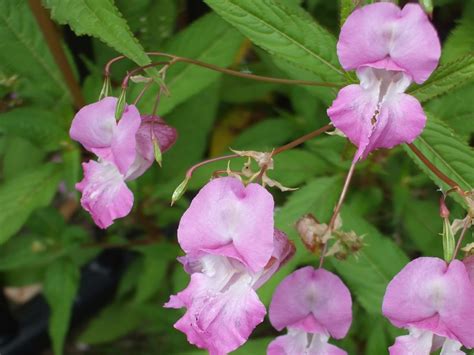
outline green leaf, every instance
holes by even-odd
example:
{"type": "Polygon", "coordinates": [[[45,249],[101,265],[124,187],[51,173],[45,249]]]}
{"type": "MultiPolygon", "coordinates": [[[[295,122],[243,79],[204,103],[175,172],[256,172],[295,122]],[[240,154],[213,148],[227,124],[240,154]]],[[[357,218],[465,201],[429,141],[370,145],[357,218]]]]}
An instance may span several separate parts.
{"type": "Polygon", "coordinates": [[[140,326],[142,319],[140,311],[134,307],[127,304],[119,303],[114,303],[103,310],[102,310],[98,316],[91,321],[85,331],[80,336],[78,340],[82,343],[94,345],[95,344],[107,343],[123,336],[140,326]]]}
{"type": "Polygon", "coordinates": [[[338,63],[336,52],[336,39],[328,32],[314,21],[309,14],[294,6],[289,7],[277,0],[264,0],[260,1],[248,0],[204,0],[207,4],[223,18],[234,26],[253,42],[274,56],[290,63],[328,82],[344,83],[344,74],[338,63]]]}
{"type": "MultiPolygon", "coordinates": [[[[413,144],[426,156],[431,163],[443,173],[458,184],[464,191],[470,191],[474,189],[474,158],[473,149],[466,144],[449,129],[446,125],[431,115],[428,115],[428,122],[422,134],[417,138],[413,144]]],[[[450,187],[440,179],[420,161],[407,145],[403,145],[404,149],[417,164],[443,191],[447,191],[450,187]]]]}
{"type": "MultiPolygon", "coordinates": [[[[223,67],[229,66],[233,61],[243,41],[242,36],[234,29],[214,14],[208,14],[195,22],[172,38],[165,48],[166,52],[198,60],[223,67]]],[[[160,100],[158,111],[161,115],[167,114],[178,105],[205,89],[223,75],[217,72],[187,63],[176,63],[168,70],[165,82],[171,96],[163,96],[160,100]]],[[[157,89],[151,88],[142,99],[144,112],[150,112],[154,103],[157,89]]]]}
{"type": "Polygon", "coordinates": [[[50,265],[47,269],[43,286],[44,295],[50,307],[51,311],[49,322],[49,332],[53,345],[54,354],[59,355],[63,353],[63,349],[64,343],[68,330],[72,312],[72,308],[79,284],[80,278],[80,273],[78,267],[68,259],[62,258],[50,265]]]}
{"type": "Polygon", "coordinates": [[[44,103],[51,104],[64,96],[68,97],[69,93],[58,68],[55,63],[41,32],[29,8],[27,1],[0,1],[0,68],[5,68],[12,74],[18,75],[21,83],[20,93],[28,97],[36,98],[44,103]]]}
{"type": "Polygon", "coordinates": [[[269,176],[286,186],[295,187],[303,182],[307,181],[311,178],[328,172],[328,164],[314,154],[305,150],[297,149],[293,149],[281,153],[274,157],[274,163],[275,169],[269,172],[269,176]]]}
{"type": "Polygon", "coordinates": [[[424,105],[424,109],[429,112],[435,112],[437,117],[443,120],[450,127],[462,138],[463,138],[466,143],[474,131],[474,125],[470,124],[466,124],[466,122],[474,122],[474,106],[472,102],[472,97],[474,97],[474,82],[461,88],[448,93],[438,98],[431,100],[424,105]]]}
{"type": "MultiPolygon", "coordinates": [[[[51,17],[61,24],[68,24],[77,35],[89,35],[97,38],[124,55],[139,65],[143,66],[151,62],[144,50],[132,33],[122,15],[111,0],[43,0],[44,5],[51,10],[51,17]]],[[[156,69],[151,68],[146,70],[152,77],[157,78],[157,73],[156,69]]]]}
{"type": "Polygon", "coordinates": [[[249,127],[245,130],[230,144],[233,149],[252,150],[265,150],[270,151],[274,148],[289,141],[295,136],[296,130],[296,124],[287,118],[278,118],[274,119],[270,118],[253,125],[249,127]]]}
{"type": "Polygon", "coordinates": [[[179,254],[179,250],[176,245],[164,243],[160,243],[155,245],[136,248],[138,250],[143,254],[143,260],[142,269],[137,281],[137,287],[134,299],[134,303],[143,303],[149,300],[157,291],[160,288],[167,269],[168,263],[176,258],[179,254]]]}
{"type": "Polygon", "coordinates": [[[0,115],[0,129],[8,134],[15,135],[26,139],[46,151],[50,151],[57,150],[68,142],[68,138],[65,131],[59,125],[54,112],[34,107],[26,107],[14,109],[0,115]]]}
{"type": "Polygon", "coordinates": [[[359,252],[357,256],[350,256],[347,260],[339,261],[334,258],[330,258],[331,262],[347,284],[351,291],[368,313],[375,314],[380,314],[383,297],[386,287],[389,282],[405,265],[409,261],[407,257],[399,247],[392,241],[388,238],[380,234],[378,230],[363,219],[357,215],[356,211],[348,207],[344,207],[341,214],[344,230],[353,230],[359,235],[364,235],[364,241],[365,245],[359,252]]]}
{"type": "Polygon", "coordinates": [[[0,186],[0,215],[0,244],[4,242],[20,229],[32,211],[39,207],[46,206],[52,199],[56,191],[57,185],[61,176],[61,171],[57,165],[53,164],[48,164],[36,170],[23,174],[16,179],[8,182],[0,186]]]}
{"type": "Polygon", "coordinates": [[[441,62],[444,63],[454,60],[470,52],[474,52],[474,36],[472,35],[474,32],[474,1],[467,1],[462,16],[454,30],[450,34],[444,44],[442,53],[441,62]]]}
{"type": "Polygon", "coordinates": [[[412,86],[408,91],[408,93],[416,97],[422,103],[441,95],[448,93],[454,89],[466,85],[474,80],[474,55],[467,55],[463,57],[439,67],[424,84],[412,86]]]}

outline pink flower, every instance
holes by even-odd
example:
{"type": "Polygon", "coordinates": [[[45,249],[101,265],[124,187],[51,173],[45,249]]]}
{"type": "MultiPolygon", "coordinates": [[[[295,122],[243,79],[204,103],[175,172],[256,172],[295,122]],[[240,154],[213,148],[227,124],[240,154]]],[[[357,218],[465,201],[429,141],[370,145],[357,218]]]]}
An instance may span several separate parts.
{"type": "Polygon", "coordinates": [[[268,355],[281,355],[304,354],[312,355],[321,354],[347,354],[341,349],[328,343],[329,336],[339,339],[346,335],[352,321],[352,302],[350,292],[339,277],[330,272],[323,269],[315,269],[308,266],[295,271],[284,279],[277,288],[273,296],[269,311],[271,324],[279,331],[286,327],[288,331],[287,335],[280,336],[270,343],[268,350],[268,355]]]}
{"type": "Polygon", "coordinates": [[[203,187],[193,200],[181,219],[178,230],[178,241],[187,255],[179,259],[191,277],[190,283],[186,289],[171,297],[164,307],[175,308],[188,308],[185,314],[174,326],[186,334],[189,342],[201,348],[208,349],[211,354],[226,354],[236,349],[246,341],[255,327],[263,321],[266,311],[255,291],[273,275],[294,253],[294,248],[284,233],[274,229],[273,216],[274,203],[271,194],[258,184],[243,185],[240,180],[230,177],[214,179],[203,187]]]}
{"type": "Polygon", "coordinates": [[[86,106],[77,113],[73,120],[70,131],[71,137],[79,142],[88,150],[96,154],[99,158],[99,162],[91,161],[83,164],[84,179],[75,186],[82,194],[81,201],[82,207],[91,214],[96,224],[103,229],[111,225],[116,218],[124,217],[130,212],[133,205],[133,195],[124,182],[132,180],[143,174],[151,165],[154,159],[153,146],[153,139],[157,139],[162,153],[170,148],[176,139],[176,132],[174,128],[167,126],[161,118],[149,116],[141,118],[136,107],[132,105],[126,106],[122,117],[117,124],[115,117],[115,109],[118,99],[111,97],[106,97],[100,101],[86,106]]]}
{"type": "Polygon", "coordinates": [[[236,178],[226,177],[213,180],[203,187],[192,201],[190,206],[181,218],[178,230],[178,240],[185,253],[194,254],[201,252],[230,257],[239,261],[251,270],[257,272],[267,265],[272,255],[274,246],[273,239],[274,228],[273,213],[274,203],[272,195],[260,185],[252,183],[246,186],[236,178]]]}
{"type": "Polygon", "coordinates": [[[378,148],[389,148],[405,142],[410,143],[421,133],[425,125],[426,118],[420,103],[413,97],[404,93],[412,81],[419,84],[424,82],[436,68],[440,55],[440,43],[436,32],[419,4],[407,4],[402,10],[392,3],[382,2],[365,6],[354,11],[348,18],[342,28],[337,46],[338,57],[345,70],[355,70],[360,81],[360,85],[349,85],[340,90],[337,97],[327,112],[333,124],[345,134],[358,148],[355,160],[364,158],[372,151],[378,148]]]}
{"type": "Polygon", "coordinates": [[[409,335],[398,337],[395,343],[389,350],[392,355],[404,354],[423,355],[442,347],[442,354],[464,354],[459,350],[461,346],[474,347],[474,287],[470,282],[468,273],[464,264],[456,259],[449,264],[442,260],[434,257],[421,257],[412,261],[401,270],[388,285],[383,302],[383,313],[396,327],[409,329],[409,335]]]}
{"type": "Polygon", "coordinates": [[[463,260],[463,262],[465,266],[469,277],[472,284],[474,285],[474,255],[472,255],[463,260]]]}
{"type": "Polygon", "coordinates": [[[169,308],[187,308],[185,315],[175,324],[175,328],[185,333],[190,343],[202,348],[208,349],[211,355],[226,354],[236,349],[246,341],[255,327],[262,322],[266,313],[265,307],[259,299],[255,291],[275,273],[281,265],[293,255],[294,249],[282,232],[275,230],[274,249],[271,260],[267,266],[257,272],[252,271],[240,261],[230,257],[201,252],[196,255],[191,254],[179,259],[185,269],[191,276],[191,281],[186,289],[171,297],[164,307],[169,308]]]}
{"type": "Polygon", "coordinates": [[[79,142],[88,150],[94,153],[99,157],[115,164],[122,174],[125,174],[135,159],[136,155],[136,140],[135,136],[141,123],[140,115],[137,109],[134,105],[127,105],[119,122],[115,120],[115,110],[117,103],[117,98],[113,97],[106,97],[98,102],[87,105],[77,112],[71,124],[70,133],[71,138],[79,142]]]}

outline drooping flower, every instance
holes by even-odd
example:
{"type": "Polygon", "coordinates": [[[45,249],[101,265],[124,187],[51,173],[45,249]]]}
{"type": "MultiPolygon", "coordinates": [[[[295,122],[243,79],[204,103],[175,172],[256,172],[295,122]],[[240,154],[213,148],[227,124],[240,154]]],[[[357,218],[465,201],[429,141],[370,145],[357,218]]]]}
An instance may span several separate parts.
{"type": "Polygon", "coordinates": [[[441,259],[433,257],[419,257],[408,264],[390,281],[385,294],[383,304],[383,313],[396,327],[409,329],[409,335],[398,337],[394,345],[389,348],[390,355],[423,355],[442,347],[442,354],[464,354],[460,349],[462,345],[469,348],[474,347],[474,286],[470,281],[466,267],[461,261],[455,260],[448,264],[441,259]]]}
{"type": "Polygon", "coordinates": [[[309,266],[295,271],[284,279],[277,288],[273,296],[269,311],[270,321],[275,328],[280,331],[286,327],[288,331],[287,335],[280,336],[270,343],[267,353],[271,355],[291,355],[295,354],[318,355],[322,354],[337,355],[347,354],[341,349],[328,343],[329,336],[339,339],[346,335],[352,321],[352,302],[350,292],[339,277],[330,272],[323,269],[315,269],[309,266]]]}
{"type": "Polygon", "coordinates": [[[71,124],[70,133],[71,138],[79,142],[88,150],[94,153],[100,158],[111,162],[116,165],[121,173],[125,174],[135,159],[136,155],[136,140],[135,136],[140,126],[141,122],[140,114],[134,105],[126,105],[121,119],[117,122],[115,116],[115,110],[117,103],[117,98],[113,97],[106,97],[95,103],[87,105],[77,112],[71,124]]]}
{"type": "Polygon", "coordinates": [[[211,355],[227,354],[243,344],[257,325],[263,321],[266,311],[255,291],[275,273],[281,265],[293,255],[294,249],[285,234],[273,228],[273,201],[270,194],[262,187],[253,183],[245,187],[237,178],[219,178],[210,182],[199,192],[182,218],[178,231],[178,240],[187,255],[179,259],[187,273],[191,274],[191,281],[186,289],[171,297],[164,307],[171,308],[187,308],[185,315],[175,324],[175,328],[185,333],[189,342],[201,348],[208,349],[211,355]],[[252,251],[241,247],[244,240],[254,248],[261,251],[257,259],[252,251]],[[270,236],[270,248],[268,248],[268,227],[272,228],[270,236]],[[261,260],[265,260],[265,265],[259,266],[261,260]],[[258,218],[261,218],[262,225],[258,226],[258,218]]]}
{"type": "Polygon", "coordinates": [[[111,97],[106,97],[100,101],[86,106],[79,111],[73,119],[69,135],[75,140],[81,143],[85,148],[98,156],[99,162],[91,161],[83,164],[84,179],[75,186],[82,193],[81,204],[92,216],[96,224],[103,229],[111,225],[116,218],[124,217],[130,212],[133,205],[133,195],[124,182],[135,179],[144,173],[151,165],[153,161],[153,142],[152,138],[156,139],[162,152],[170,148],[176,139],[176,133],[175,129],[165,124],[163,120],[157,117],[147,116],[141,118],[135,106],[131,105],[126,106],[121,119],[117,122],[115,118],[115,109],[118,99],[111,97]]]}
{"type": "Polygon", "coordinates": [[[360,81],[359,85],[349,85],[340,90],[337,97],[327,112],[335,127],[341,130],[358,149],[354,160],[363,159],[372,151],[378,148],[389,148],[402,143],[411,143],[422,131],[426,122],[426,115],[417,99],[404,93],[412,81],[421,84],[427,79],[437,66],[441,51],[438,36],[427,16],[418,4],[407,4],[402,10],[392,3],[382,2],[365,6],[354,11],[347,19],[342,28],[337,46],[337,51],[340,62],[345,70],[355,70],[360,81]]]}

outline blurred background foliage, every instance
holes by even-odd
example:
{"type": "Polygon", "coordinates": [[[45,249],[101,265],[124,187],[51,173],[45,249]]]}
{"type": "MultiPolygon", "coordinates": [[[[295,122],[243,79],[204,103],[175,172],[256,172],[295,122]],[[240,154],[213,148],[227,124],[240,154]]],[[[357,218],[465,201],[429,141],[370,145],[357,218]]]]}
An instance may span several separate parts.
{"type": "MultiPolygon", "coordinates": [[[[168,73],[166,83],[171,95],[160,100],[159,114],[180,133],[176,145],[163,156],[163,168],[155,166],[131,185],[135,196],[134,212],[105,231],[98,229],[79,205],[74,185],[82,176],[81,163],[91,156],[68,137],[68,129],[79,101],[96,102],[102,83],[103,64],[121,53],[134,60],[115,63],[111,74],[116,96],[125,71],[150,62],[144,51],[159,50],[255,74],[345,83],[356,77],[343,72],[337,61],[335,45],[341,23],[354,7],[352,1],[294,0],[206,0],[117,0],[113,1],[44,0],[43,5],[50,10],[60,32],[61,44],[81,93],[73,96],[29,6],[33,1],[2,0],[0,6],[0,284],[6,296],[9,309],[16,318],[34,297],[44,297],[51,308],[48,328],[56,354],[205,354],[186,343],[185,336],[172,327],[182,312],[161,307],[170,294],[185,287],[189,279],[175,259],[181,253],[176,241],[176,224],[197,190],[219,169],[225,169],[227,162],[213,163],[197,171],[186,194],[173,208],[169,207],[170,196],[190,166],[206,158],[227,154],[228,148],[270,150],[329,122],[325,111],[337,92],[332,89],[277,85],[231,77],[185,64],[176,64],[168,73]],[[93,287],[81,272],[102,254],[112,251],[127,254],[127,266],[106,305],[86,320],[70,326],[72,305],[80,288],[93,287]],[[239,11],[247,11],[247,17],[239,17],[239,11]]],[[[326,267],[341,275],[354,297],[354,320],[349,335],[338,344],[352,354],[383,354],[399,332],[381,316],[381,303],[386,284],[411,258],[421,255],[442,256],[441,223],[438,212],[439,187],[447,188],[422,167],[406,147],[377,151],[357,167],[352,187],[342,212],[343,228],[364,236],[365,247],[356,255],[343,260],[329,259],[326,267]]],[[[442,71],[423,87],[408,89],[422,101],[429,116],[429,126],[416,145],[445,173],[469,191],[474,184],[473,142],[474,94],[474,0],[435,0],[432,18],[443,42],[442,71]]],[[[317,257],[306,252],[293,227],[298,217],[311,211],[321,222],[329,220],[355,149],[342,137],[325,135],[276,157],[272,177],[299,190],[287,194],[272,190],[277,201],[276,224],[296,243],[297,255],[258,292],[268,306],[273,290],[283,277],[300,265],[317,264],[317,257]]],[[[277,335],[267,320],[257,328],[249,342],[234,354],[263,354],[269,341],[277,335]]],[[[150,113],[158,87],[152,86],[139,103],[140,112],[150,113]]],[[[447,200],[453,217],[463,218],[463,206],[452,199],[447,200]]],[[[132,84],[127,97],[134,98],[144,85],[132,84]]],[[[231,167],[239,170],[243,161],[234,160],[231,167]]]]}

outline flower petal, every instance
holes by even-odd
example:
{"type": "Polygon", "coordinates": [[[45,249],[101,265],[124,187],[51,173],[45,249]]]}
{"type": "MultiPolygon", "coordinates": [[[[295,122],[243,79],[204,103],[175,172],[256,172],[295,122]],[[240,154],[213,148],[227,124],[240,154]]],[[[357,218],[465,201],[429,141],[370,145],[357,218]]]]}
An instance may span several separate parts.
{"type": "Polygon", "coordinates": [[[436,31],[419,5],[415,4],[407,4],[402,10],[392,3],[382,2],[365,6],[355,10],[347,19],[342,28],[337,46],[337,50],[340,61],[345,70],[353,70],[363,66],[368,66],[390,70],[402,70],[406,72],[418,83],[422,83],[427,79],[437,66],[441,54],[440,43],[436,31]]]}
{"type": "Polygon", "coordinates": [[[324,334],[328,333],[335,338],[341,338],[346,335],[352,320],[352,303],[350,292],[337,275],[323,269],[314,269],[308,266],[295,271],[284,279],[276,289],[271,302],[269,311],[270,321],[278,331],[286,327],[294,327],[308,332],[324,334]]]}
{"type": "Polygon", "coordinates": [[[196,253],[202,251],[216,255],[228,256],[237,259],[254,271],[260,271],[268,263],[273,251],[273,210],[274,204],[272,195],[258,184],[250,184],[246,187],[236,178],[226,177],[213,180],[203,187],[192,201],[190,206],[181,219],[178,230],[178,240],[185,253],[196,253]]]}
{"type": "Polygon", "coordinates": [[[262,285],[283,265],[290,259],[292,258],[295,252],[295,248],[292,242],[289,241],[285,233],[275,228],[274,231],[274,248],[271,259],[258,279],[254,285],[254,289],[258,289],[262,285]]]}
{"type": "Polygon", "coordinates": [[[432,347],[433,339],[433,333],[426,331],[420,331],[416,329],[411,329],[409,335],[401,336],[397,337],[394,345],[389,348],[390,355],[429,355],[431,351],[432,347]]]}
{"type": "Polygon", "coordinates": [[[379,107],[378,102],[379,90],[365,89],[360,85],[349,85],[340,90],[337,97],[327,112],[334,126],[343,132],[358,149],[354,160],[363,159],[372,151],[378,148],[390,148],[402,143],[411,143],[422,132],[426,122],[426,117],[420,103],[412,96],[401,93],[394,93],[385,97],[379,107]]]}
{"type": "Polygon", "coordinates": [[[136,152],[136,134],[140,126],[141,120],[140,115],[137,109],[134,105],[127,105],[120,120],[117,125],[117,129],[112,141],[111,150],[113,157],[113,161],[117,166],[122,174],[126,174],[129,168],[135,160],[136,152]]]}
{"type": "Polygon", "coordinates": [[[95,161],[90,161],[87,163],[83,163],[84,179],[76,185],[76,189],[82,192],[81,203],[82,207],[89,212],[98,226],[102,228],[106,228],[111,225],[116,218],[120,218],[129,214],[133,205],[133,195],[124,182],[123,177],[114,164],[107,162],[99,163],[95,161]]]}
{"type": "Polygon", "coordinates": [[[279,336],[269,344],[267,351],[267,355],[293,355],[297,354],[314,355],[345,355],[347,352],[327,342],[327,337],[319,334],[309,334],[303,331],[290,328],[287,335],[279,336]]]}
{"type": "Polygon", "coordinates": [[[367,91],[360,85],[350,85],[341,89],[332,104],[327,113],[335,127],[343,132],[347,137],[358,149],[354,160],[358,160],[364,154],[366,146],[369,144],[369,139],[372,129],[371,121],[377,109],[378,101],[378,94],[367,91]]]}
{"type": "Polygon", "coordinates": [[[474,254],[473,256],[469,256],[469,257],[463,260],[463,262],[465,266],[469,277],[472,284],[474,285],[474,254]]]}
{"type": "Polygon", "coordinates": [[[153,136],[155,137],[162,153],[166,152],[175,142],[177,138],[177,133],[176,129],[166,124],[164,120],[157,116],[148,115],[142,117],[141,123],[135,137],[136,139],[136,156],[134,161],[127,174],[127,180],[133,180],[140,176],[151,166],[155,159],[154,154],[153,136]]]}
{"type": "Polygon", "coordinates": [[[224,262],[228,258],[212,256],[204,264],[203,273],[196,272],[191,275],[191,281],[186,289],[171,298],[165,307],[174,308],[187,307],[186,313],[174,326],[186,334],[189,342],[201,348],[208,349],[211,354],[225,354],[234,350],[246,341],[255,327],[263,321],[266,311],[264,306],[251,286],[252,279],[250,275],[242,274],[232,268],[232,263],[224,262]]]}
{"type": "Polygon", "coordinates": [[[117,102],[117,98],[113,97],[105,97],[105,98],[97,102],[85,106],[79,110],[73,119],[69,133],[71,138],[82,144],[87,150],[91,151],[95,148],[106,148],[110,147],[116,128],[115,109],[117,102]]]}
{"type": "Polygon", "coordinates": [[[458,260],[452,261],[448,266],[446,262],[438,258],[430,257],[422,257],[414,260],[405,266],[392,280],[388,286],[384,297],[382,310],[384,315],[397,327],[414,327],[432,332],[438,335],[459,341],[466,346],[474,347],[474,309],[472,301],[474,297],[474,288],[470,281],[464,265],[458,260]]]}

